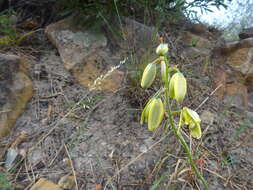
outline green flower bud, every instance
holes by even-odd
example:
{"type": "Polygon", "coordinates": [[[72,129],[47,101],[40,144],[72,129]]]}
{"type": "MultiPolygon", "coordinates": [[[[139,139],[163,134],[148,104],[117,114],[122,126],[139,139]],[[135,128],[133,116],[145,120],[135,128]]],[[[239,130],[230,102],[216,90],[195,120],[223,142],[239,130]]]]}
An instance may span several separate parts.
{"type": "Polygon", "coordinates": [[[200,123],[201,121],[200,117],[199,117],[198,113],[193,110],[190,109],[186,107],[184,107],[183,110],[183,119],[186,124],[189,125],[192,121],[196,123],[200,123]]]}
{"type": "Polygon", "coordinates": [[[162,43],[157,47],[156,52],[156,54],[160,56],[164,56],[168,51],[168,44],[162,43]]]}
{"type": "Polygon", "coordinates": [[[198,124],[194,125],[194,127],[190,127],[189,130],[190,128],[190,134],[195,138],[200,139],[202,135],[202,133],[201,129],[200,124],[196,123],[198,124]]]}
{"type": "Polygon", "coordinates": [[[161,76],[163,81],[165,82],[166,76],[166,65],[165,61],[161,61],[161,65],[160,63],[161,67],[161,76]]]}
{"type": "Polygon", "coordinates": [[[143,88],[147,88],[151,86],[156,76],[156,64],[154,63],[149,63],[146,67],[143,73],[141,83],[141,87],[143,88]]]}
{"type": "Polygon", "coordinates": [[[159,98],[154,98],[151,102],[149,106],[148,115],[148,128],[151,132],[152,131],[156,130],[158,126],[159,126],[163,119],[164,115],[164,106],[162,100],[159,98]]]}
{"type": "Polygon", "coordinates": [[[193,137],[198,139],[201,138],[202,133],[201,130],[200,124],[201,120],[198,114],[194,111],[186,107],[185,106],[182,110],[181,118],[179,119],[182,119],[185,124],[188,125],[190,132],[193,137]]]}
{"type": "Polygon", "coordinates": [[[170,97],[175,99],[180,103],[182,103],[185,97],[187,89],[187,85],[186,80],[183,75],[184,74],[177,72],[179,73],[175,73],[172,77],[169,84],[169,95],[170,97]]]}
{"type": "Polygon", "coordinates": [[[147,117],[148,119],[149,107],[150,109],[150,104],[152,101],[153,100],[156,98],[151,98],[147,103],[144,108],[141,115],[141,119],[140,123],[141,125],[145,122],[143,121],[147,122],[148,121],[147,117]]]}

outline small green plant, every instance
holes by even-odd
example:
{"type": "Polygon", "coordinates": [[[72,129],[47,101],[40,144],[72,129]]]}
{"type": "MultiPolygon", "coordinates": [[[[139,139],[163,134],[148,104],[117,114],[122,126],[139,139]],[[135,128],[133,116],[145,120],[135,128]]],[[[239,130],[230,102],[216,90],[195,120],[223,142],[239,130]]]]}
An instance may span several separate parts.
{"type": "Polygon", "coordinates": [[[189,131],[191,136],[197,139],[200,139],[202,134],[200,125],[201,121],[200,117],[196,112],[191,109],[187,107],[182,107],[181,109],[174,111],[171,110],[172,105],[171,100],[175,99],[179,105],[181,105],[186,95],[187,91],[187,82],[184,76],[178,68],[169,65],[168,44],[162,43],[156,48],[156,53],[159,57],[152,62],[148,64],[143,73],[141,83],[141,87],[145,89],[149,88],[155,80],[157,72],[157,67],[161,66],[160,67],[161,71],[161,87],[147,102],[142,112],[141,117],[141,124],[147,123],[149,131],[153,131],[158,128],[164,119],[165,112],[168,116],[166,128],[165,133],[168,133],[168,129],[171,127],[176,137],[183,147],[187,155],[190,164],[195,174],[202,182],[205,190],[209,189],[207,183],[203,177],[200,173],[193,159],[193,156],[184,138],[181,134],[181,130],[184,125],[188,126],[189,131]],[[180,114],[178,121],[174,114],[180,114]]]}
{"type": "Polygon", "coordinates": [[[36,32],[40,30],[40,29],[32,31],[26,33],[22,33],[17,30],[15,26],[11,21],[13,16],[14,16],[15,12],[11,11],[7,12],[9,13],[4,14],[0,14],[0,45],[20,45],[23,41],[23,40],[31,35],[36,32]]]}
{"type": "Polygon", "coordinates": [[[10,185],[6,176],[3,172],[0,172],[0,189],[3,190],[14,190],[14,188],[10,185]]]}
{"type": "Polygon", "coordinates": [[[194,47],[196,47],[198,43],[198,40],[192,40],[191,42],[191,46],[194,47]]]}
{"type": "Polygon", "coordinates": [[[10,20],[11,15],[9,14],[0,14],[0,45],[5,45],[9,43],[15,39],[16,37],[16,30],[12,23],[11,22],[11,18],[10,20]]]}

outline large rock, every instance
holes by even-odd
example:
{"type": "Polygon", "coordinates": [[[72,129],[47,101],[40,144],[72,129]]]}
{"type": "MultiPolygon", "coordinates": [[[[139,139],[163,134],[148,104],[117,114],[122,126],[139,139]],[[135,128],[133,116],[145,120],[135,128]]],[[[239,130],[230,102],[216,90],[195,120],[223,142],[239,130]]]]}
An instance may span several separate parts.
{"type": "Polygon", "coordinates": [[[115,69],[107,75],[111,68],[117,64],[119,64],[119,59],[115,60],[114,56],[111,55],[107,48],[107,39],[104,33],[99,29],[88,29],[80,28],[77,26],[73,26],[72,22],[73,22],[71,17],[66,19],[50,25],[46,29],[46,33],[52,43],[57,47],[58,51],[66,69],[71,72],[78,82],[80,82],[83,86],[93,90],[100,90],[104,91],[113,92],[120,88],[124,77],[124,75],[120,70],[115,69]],[[112,79],[112,76],[116,78],[112,79]],[[106,75],[108,77],[103,77],[106,75]]]}
{"type": "Polygon", "coordinates": [[[234,53],[236,50],[245,48],[249,48],[253,47],[253,37],[251,38],[243,39],[239,41],[228,42],[224,44],[225,43],[221,43],[221,47],[217,47],[217,49],[215,49],[219,51],[224,55],[228,55],[234,53]]]}
{"type": "Polygon", "coordinates": [[[214,46],[214,44],[212,42],[198,34],[194,34],[194,33],[188,31],[184,31],[181,35],[181,40],[186,47],[183,49],[183,53],[185,57],[194,59],[198,57],[206,57],[208,58],[210,56],[212,49],[214,46]]]}
{"type": "Polygon", "coordinates": [[[226,63],[232,67],[236,72],[238,72],[243,75],[244,80],[246,80],[242,82],[245,83],[249,89],[253,88],[253,47],[251,48],[244,48],[238,49],[232,53],[227,56],[227,60],[226,63]]]}
{"type": "Polygon", "coordinates": [[[219,68],[217,67],[214,72],[213,78],[212,80],[214,85],[214,89],[216,89],[215,93],[219,99],[223,100],[228,103],[231,104],[235,105],[237,107],[247,106],[249,101],[248,100],[248,90],[246,86],[245,85],[238,82],[239,80],[238,76],[232,75],[230,77],[229,73],[232,74],[221,67],[219,68]],[[233,80],[230,79],[233,78],[233,80]]]}
{"type": "Polygon", "coordinates": [[[120,60],[125,58],[123,55],[131,46],[131,50],[141,49],[151,42],[155,34],[155,29],[151,28],[132,20],[124,18],[121,26],[123,33],[120,39],[116,36],[110,37],[111,40],[109,44],[105,32],[101,29],[88,29],[84,27],[73,26],[73,21],[71,17],[50,25],[46,29],[46,33],[51,42],[56,46],[66,69],[72,73],[76,79],[78,81],[84,86],[91,89],[113,92],[117,91],[121,86],[124,77],[124,73],[116,68],[120,64],[120,60]],[[113,48],[113,53],[109,47],[112,45],[120,48],[113,48]]]}
{"type": "Polygon", "coordinates": [[[129,50],[127,49],[131,48],[131,50],[129,51],[133,51],[137,52],[141,49],[145,50],[147,46],[148,47],[155,45],[154,41],[158,35],[156,30],[154,27],[150,27],[128,18],[124,18],[122,21],[121,29],[122,33],[122,38],[121,36],[120,40],[116,40],[121,49],[129,50]]]}
{"type": "Polygon", "coordinates": [[[182,39],[185,45],[198,47],[200,48],[211,49],[213,46],[213,44],[207,39],[199,35],[197,35],[187,31],[186,31],[182,33],[182,39]]]}
{"type": "Polygon", "coordinates": [[[32,82],[26,74],[27,66],[19,57],[15,56],[0,54],[0,79],[1,77],[0,84],[0,138],[4,137],[9,134],[17,119],[23,111],[28,101],[29,101],[33,94],[32,82]]]}
{"type": "Polygon", "coordinates": [[[61,187],[54,183],[44,178],[40,178],[30,189],[31,190],[64,190],[61,187]]]}
{"type": "Polygon", "coordinates": [[[98,29],[97,31],[93,30],[82,30],[76,27],[71,24],[71,18],[67,18],[69,19],[62,20],[56,23],[49,25],[46,29],[46,33],[50,40],[56,47],[58,50],[62,60],[67,70],[70,70],[76,66],[76,65],[81,64],[86,60],[86,57],[96,53],[99,48],[104,48],[107,44],[107,40],[104,34],[103,34],[98,29]]]}
{"type": "Polygon", "coordinates": [[[242,30],[243,31],[239,33],[239,37],[240,39],[244,39],[253,37],[253,27],[249,28],[242,30]]]}

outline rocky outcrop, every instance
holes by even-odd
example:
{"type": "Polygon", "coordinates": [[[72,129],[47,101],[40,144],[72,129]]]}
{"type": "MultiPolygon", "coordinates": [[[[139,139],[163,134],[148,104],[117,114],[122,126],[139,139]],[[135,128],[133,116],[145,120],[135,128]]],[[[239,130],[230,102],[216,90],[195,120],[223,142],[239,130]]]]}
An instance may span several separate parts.
{"type": "Polygon", "coordinates": [[[253,43],[252,28],[249,29],[245,30],[240,34],[241,40],[237,41],[224,43],[220,45],[213,51],[214,57],[217,57],[213,61],[218,63],[220,67],[215,69],[214,76],[214,84],[215,88],[220,87],[216,92],[219,98],[225,98],[227,102],[235,102],[236,106],[245,105],[243,106],[249,105],[248,97],[248,93],[253,89],[253,43]],[[222,66],[220,63],[223,63],[222,66]]]}
{"type": "Polygon", "coordinates": [[[51,42],[56,46],[66,69],[71,72],[78,82],[80,82],[83,86],[93,90],[100,90],[110,92],[115,92],[120,88],[124,78],[124,73],[117,69],[120,65],[121,59],[124,59],[122,52],[127,51],[127,47],[136,48],[141,48],[146,43],[151,41],[154,31],[148,27],[130,19],[125,19],[121,26],[123,31],[121,38],[115,38],[114,42],[116,46],[121,48],[115,48],[117,53],[110,51],[108,40],[105,33],[102,29],[98,29],[73,26],[73,22],[71,17],[69,18],[50,25],[46,29],[46,33],[51,42]],[[140,35],[140,38],[136,37],[140,35]]]}
{"type": "Polygon", "coordinates": [[[253,38],[246,38],[248,39],[244,39],[239,41],[230,42],[226,43],[221,47],[218,49],[220,50],[222,54],[230,54],[239,49],[245,48],[249,48],[253,47],[253,38]]]}
{"type": "Polygon", "coordinates": [[[242,74],[246,77],[246,80],[251,77],[252,79],[253,75],[253,48],[244,48],[236,50],[234,53],[233,53],[228,56],[227,59],[227,64],[231,65],[234,69],[242,74]]]}
{"type": "Polygon", "coordinates": [[[234,71],[234,75],[241,76],[241,81],[237,81],[240,82],[246,85],[248,89],[253,89],[253,38],[248,38],[243,40],[229,43],[225,44],[225,46],[221,48],[222,56],[226,56],[226,60],[225,63],[231,67],[234,71]]]}
{"type": "Polygon", "coordinates": [[[0,79],[1,77],[0,84],[0,138],[4,137],[9,134],[16,121],[16,120],[23,111],[28,101],[29,101],[33,94],[32,82],[27,75],[27,67],[26,63],[16,56],[0,54],[0,79]]]}
{"type": "Polygon", "coordinates": [[[249,28],[242,30],[243,31],[239,33],[239,38],[241,39],[252,38],[253,36],[253,27],[249,28]]]}
{"type": "MultiPolygon", "coordinates": [[[[209,57],[214,46],[213,42],[206,37],[201,35],[197,33],[195,34],[192,32],[188,31],[184,31],[181,35],[181,40],[184,45],[183,54],[184,56],[191,59],[195,59],[199,57],[209,57]]],[[[195,32],[198,32],[194,30],[192,30],[195,32]]]]}

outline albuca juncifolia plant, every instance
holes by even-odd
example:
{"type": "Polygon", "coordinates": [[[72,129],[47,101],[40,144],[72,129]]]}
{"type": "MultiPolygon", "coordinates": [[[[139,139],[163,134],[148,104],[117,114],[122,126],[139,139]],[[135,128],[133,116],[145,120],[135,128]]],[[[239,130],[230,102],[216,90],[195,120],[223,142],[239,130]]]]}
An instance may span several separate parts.
{"type": "Polygon", "coordinates": [[[168,53],[169,49],[168,44],[162,42],[156,49],[156,53],[159,57],[152,62],[148,64],[144,70],[141,81],[141,87],[145,89],[149,88],[155,80],[157,74],[157,70],[160,66],[161,72],[161,87],[147,102],[142,112],[141,117],[141,124],[147,123],[149,131],[153,131],[157,129],[165,119],[165,113],[167,116],[166,129],[172,129],[176,137],[184,149],[187,155],[190,164],[196,176],[200,179],[204,186],[204,189],[207,190],[208,186],[205,180],[199,171],[193,159],[193,156],[184,138],[181,134],[181,130],[184,125],[188,127],[190,134],[193,138],[200,139],[202,135],[200,123],[202,122],[197,112],[187,107],[183,107],[181,106],[183,102],[187,92],[187,82],[184,76],[176,66],[170,66],[169,61],[169,57],[168,53]],[[175,99],[182,108],[176,111],[171,111],[171,104],[173,99],[175,99]],[[179,119],[176,118],[174,113],[178,113],[180,115],[179,119]]]}

